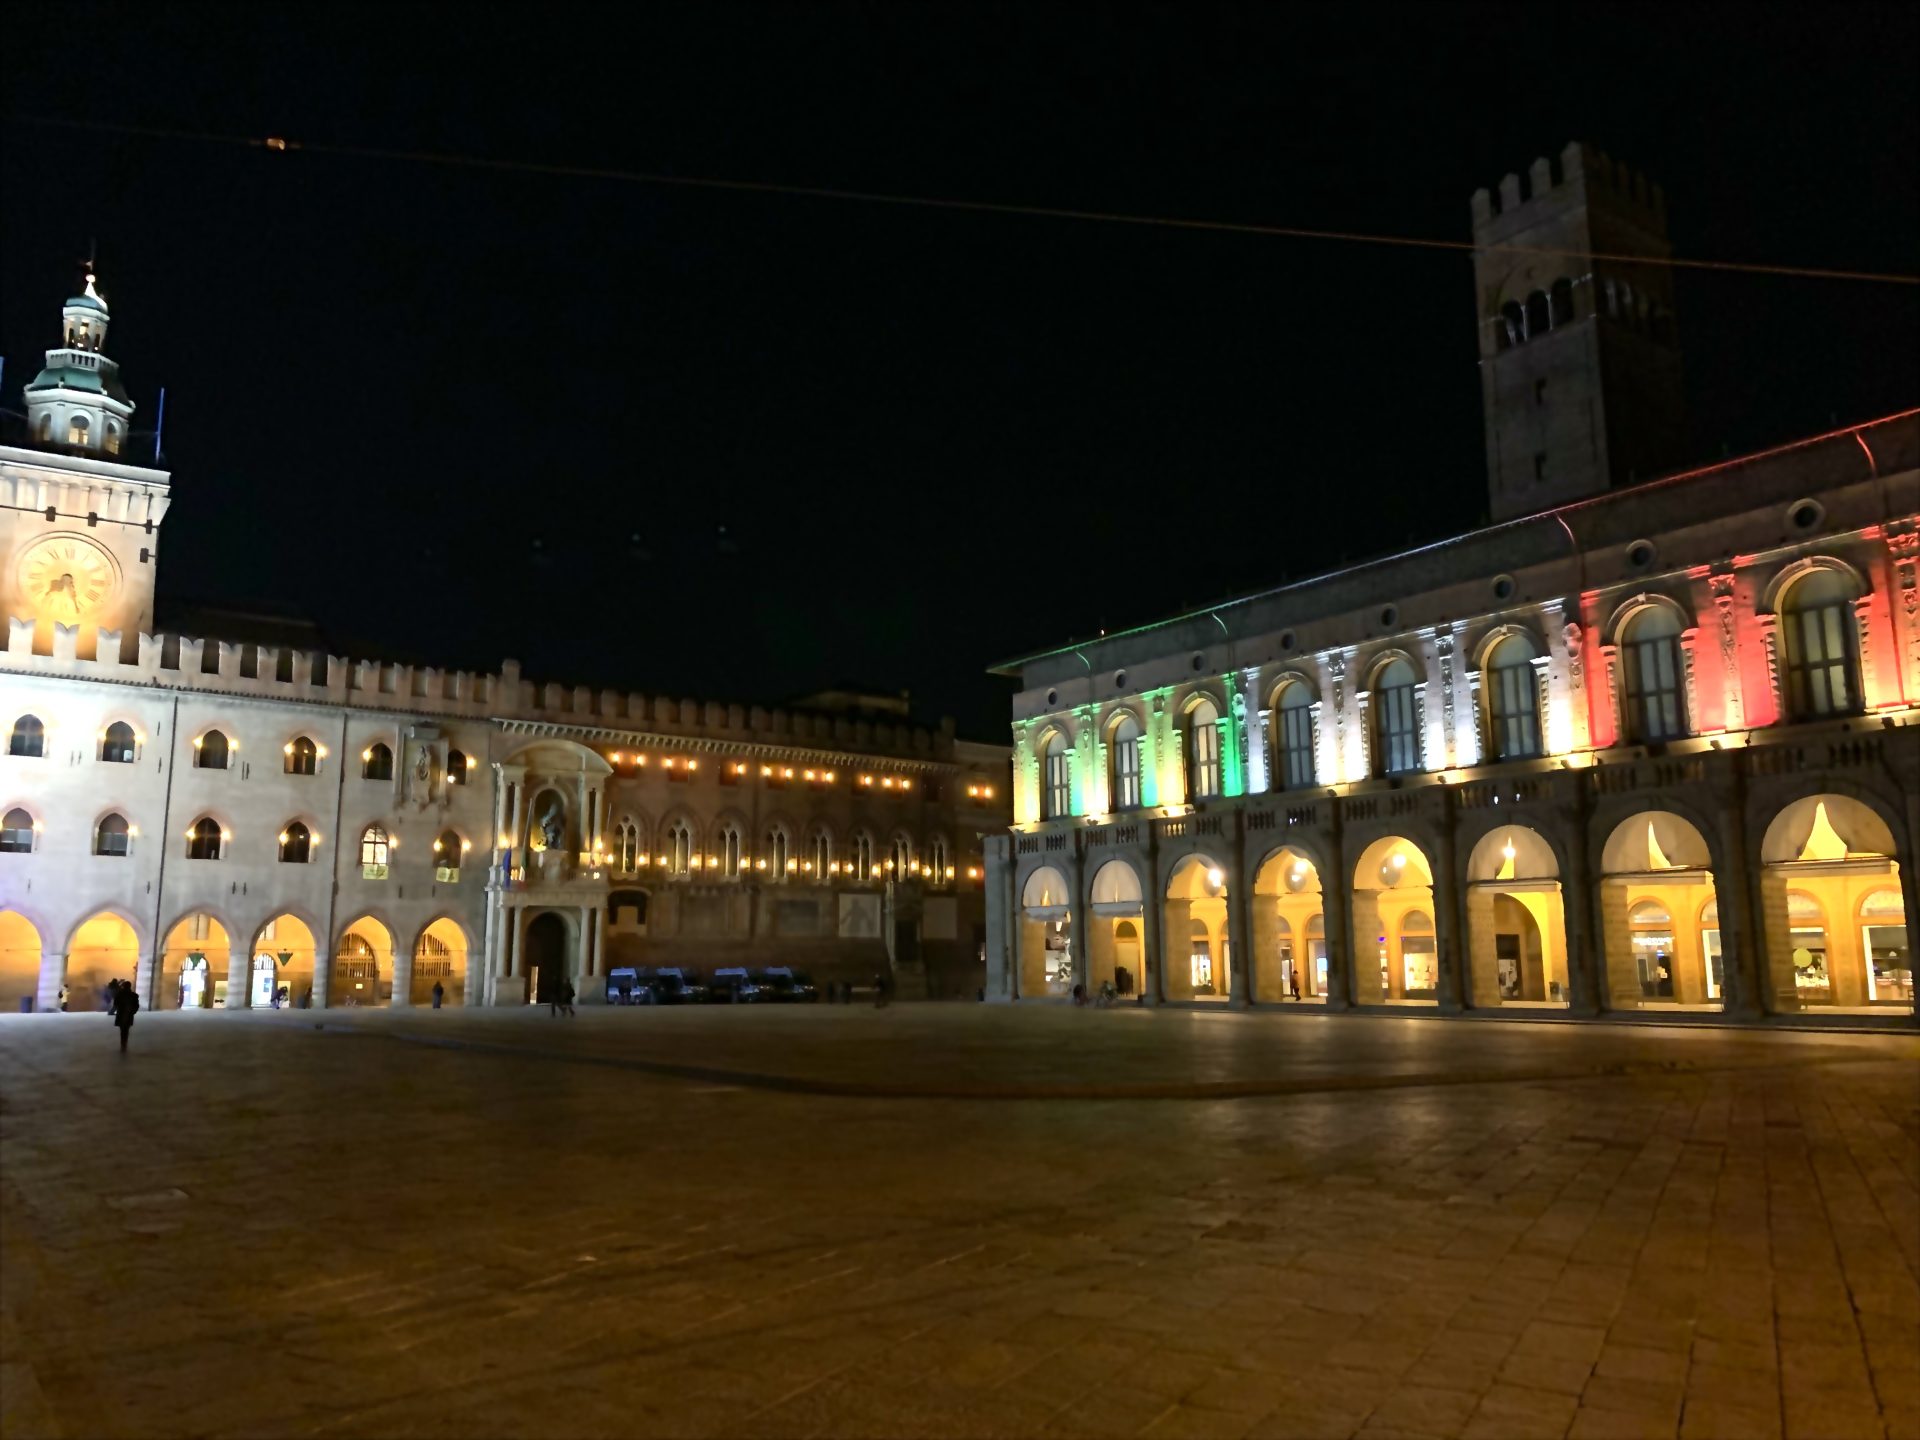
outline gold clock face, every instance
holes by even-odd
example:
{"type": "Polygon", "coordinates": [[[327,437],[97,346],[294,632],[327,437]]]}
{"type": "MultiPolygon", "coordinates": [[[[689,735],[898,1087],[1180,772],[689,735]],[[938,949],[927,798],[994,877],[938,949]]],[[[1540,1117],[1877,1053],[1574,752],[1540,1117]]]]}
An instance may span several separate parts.
{"type": "Polygon", "coordinates": [[[20,559],[18,572],[20,588],[34,614],[67,624],[93,616],[111,600],[119,585],[118,567],[107,550],[80,536],[57,535],[40,539],[27,548],[20,559]]]}

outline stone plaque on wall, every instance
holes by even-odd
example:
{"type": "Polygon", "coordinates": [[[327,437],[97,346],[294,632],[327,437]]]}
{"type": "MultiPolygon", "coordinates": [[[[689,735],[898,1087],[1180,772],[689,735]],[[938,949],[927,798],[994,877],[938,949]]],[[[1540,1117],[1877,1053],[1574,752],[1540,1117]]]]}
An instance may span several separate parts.
{"type": "Polygon", "coordinates": [[[839,933],[843,938],[876,939],[880,938],[880,920],[881,904],[879,895],[841,895],[840,900],[840,918],[839,933]]]}

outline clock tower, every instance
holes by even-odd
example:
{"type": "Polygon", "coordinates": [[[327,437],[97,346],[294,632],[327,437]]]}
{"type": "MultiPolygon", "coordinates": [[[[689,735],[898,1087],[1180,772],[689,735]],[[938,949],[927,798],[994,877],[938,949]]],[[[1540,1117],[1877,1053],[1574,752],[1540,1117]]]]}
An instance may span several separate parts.
{"type": "Polygon", "coordinates": [[[120,657],[137,660],[139,635],[153,627],[153,593],[160,523],[170,501],[168,472],[131,462],[133,404],[121,383],[118,365],[103,353],[110,314],[89,265],[82,290],[62,308],[62,345],[46,351],[43,370],[25,387],[25,433],[0,436],[0,615],[8,619],[10,644],[18,644],[21,627],[31,627],[34,653],[53,654],[56,627],[72,627],[79,657],[96,658],[100,631],[118,632],[120,657]]]}

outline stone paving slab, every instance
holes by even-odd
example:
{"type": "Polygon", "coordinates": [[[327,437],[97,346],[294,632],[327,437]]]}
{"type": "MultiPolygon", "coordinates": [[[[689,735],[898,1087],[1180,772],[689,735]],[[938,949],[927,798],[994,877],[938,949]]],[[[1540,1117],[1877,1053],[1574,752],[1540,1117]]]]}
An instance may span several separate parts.
{"type": "Polygon", "coordinates": [[[1881,1037],[955,1006],[586,1011],[573,1023],[535,1011],[142,1016],[124,1061],[102,1016],[0,1017],[0,1434],[19,1436],[1426,1436],[1914,1436],[1920,1426],[1920,1040],[1881,1037]]]}

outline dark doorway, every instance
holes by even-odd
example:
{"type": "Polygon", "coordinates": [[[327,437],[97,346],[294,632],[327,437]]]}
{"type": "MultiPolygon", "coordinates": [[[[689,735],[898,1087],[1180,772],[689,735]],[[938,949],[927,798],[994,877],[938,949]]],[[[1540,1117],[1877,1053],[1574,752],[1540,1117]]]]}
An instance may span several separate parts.
{"type": "Polygon", "coordinates": [[[524,950],[526,970],[532,989],[530,998],[536,1003],[551,1003],[556,997],[561,983],[568,974],[569,931],[565,921],[554,912],[545,912],[533,917],[527,928],[524,950]]]}
{"type": "Polygon", "coordinates": [[[893,959],[896,965],[909,965],[918,964],[921,958],[919,925],[917,921],[896,919],[894,927],[895,946],[893,959]]]}

